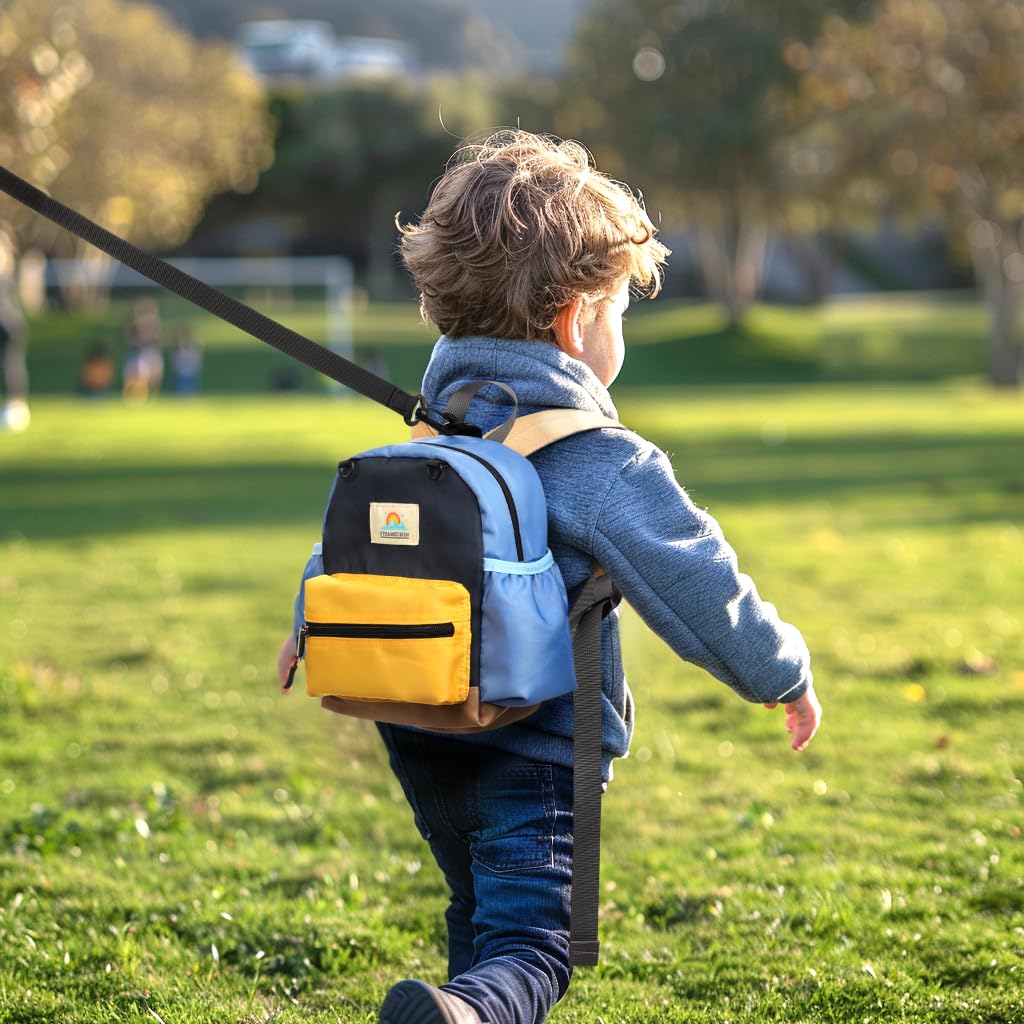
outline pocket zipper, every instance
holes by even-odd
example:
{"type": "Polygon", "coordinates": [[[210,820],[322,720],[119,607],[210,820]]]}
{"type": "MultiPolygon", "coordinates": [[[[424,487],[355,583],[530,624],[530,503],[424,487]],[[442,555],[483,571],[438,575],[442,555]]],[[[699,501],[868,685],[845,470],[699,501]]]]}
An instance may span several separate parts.
{"type": "Polygon", "coordinates": [[[414,624],[366,624],[344,623],[306,623],[300,630],[296,652],[296,659],[303,659],[307,636],[349,639],[387,639],[391,640],[426,639],[453,637],[455,633],[454,622],[414,624]]]}

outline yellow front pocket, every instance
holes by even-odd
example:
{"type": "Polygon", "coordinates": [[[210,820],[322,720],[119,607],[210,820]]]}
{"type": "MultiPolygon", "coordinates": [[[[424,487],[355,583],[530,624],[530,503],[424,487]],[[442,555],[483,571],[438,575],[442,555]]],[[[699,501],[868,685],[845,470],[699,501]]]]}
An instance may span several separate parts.
{"type": "Polygon", "coordinates": [[[469,593],[463,585],[455,581],[340,573],[313,577],[305,582],[305,624],[303,634],[308,695],[313,696],[336,696],[354,700],[395,701],[432,705],[456,704],[467,700],[470,678],[471,610],[469,593]]]}

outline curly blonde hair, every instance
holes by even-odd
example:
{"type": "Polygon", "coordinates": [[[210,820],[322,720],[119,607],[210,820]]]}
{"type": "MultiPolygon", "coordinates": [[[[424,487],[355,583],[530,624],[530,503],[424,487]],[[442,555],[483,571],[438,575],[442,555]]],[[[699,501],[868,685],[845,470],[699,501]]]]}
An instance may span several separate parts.
{"type": "Polygon", "coordinates": [[[465,146],[455,154],[437,184],[418,224],[400,226],[402,257],[421,294],[421,313],[451,339],[472,335],[554,342],[554,323],[561,309],[582,298],[590,319],[600,303],[629,283],[637,294],[653,297],[661,287],[663,266],[669,250],[655,238],[656,230],[640,202],[625,185],[596,170],[586,149],[578,143],[516,130],[497,132],[479,144],[465,146]]]}

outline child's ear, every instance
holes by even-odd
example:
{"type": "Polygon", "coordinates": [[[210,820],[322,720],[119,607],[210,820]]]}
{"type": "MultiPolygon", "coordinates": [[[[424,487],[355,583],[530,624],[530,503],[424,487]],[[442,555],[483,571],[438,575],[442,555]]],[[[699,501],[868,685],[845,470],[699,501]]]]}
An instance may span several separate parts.
{"type": "Polygon", "coordinates": [[[558,347],[566,354],[578,359],[583,354],[583,330],[582,319],[585,306],[585,301],[582,296],[575,299],[560,310],[553,325],[553,329],[558,347]]]}

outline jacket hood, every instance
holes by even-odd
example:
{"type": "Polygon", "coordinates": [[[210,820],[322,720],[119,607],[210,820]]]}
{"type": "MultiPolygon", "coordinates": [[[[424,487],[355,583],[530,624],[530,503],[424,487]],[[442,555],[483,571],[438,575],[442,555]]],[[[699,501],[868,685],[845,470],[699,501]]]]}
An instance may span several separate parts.
{"type": "MultiPolygon", "coordinates": [[[[468,381],[493,380],[506,384],[516,392],[521,416],[551,407],[590,410],[617,420],[618,415],[608,391],[584,363],[565,354],[555,345],[542,341],[526,341],[481,337],[449,338],[443,335],[435,346],[423,380],[423,395],[433,408],[442,409],[457,388],[468,381]]],[[[487,431],[507,416],[509,398],[498,388],[485,388],[474,402],[473,421],[487,431]]]]}

